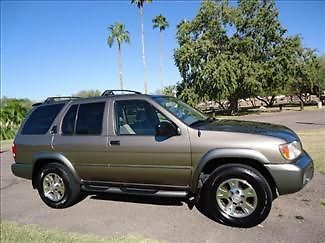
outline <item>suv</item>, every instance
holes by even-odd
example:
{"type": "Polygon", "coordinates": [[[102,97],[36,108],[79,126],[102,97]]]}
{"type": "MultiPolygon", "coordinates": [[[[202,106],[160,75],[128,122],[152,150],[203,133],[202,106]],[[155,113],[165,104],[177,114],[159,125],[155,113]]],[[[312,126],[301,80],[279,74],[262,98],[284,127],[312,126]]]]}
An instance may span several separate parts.
{"type": "Polygon", "coordinates": [[[12,166],[12,172],[17,176],[32,180],[32,186],[37,189],[42,200],[51,208],[65,208],[78,202],[82,194],[114,193],[145,196],[172,197],[188,202],[191,209],[194,205],[208,216],[218,222],[237,227],[252,227],[263,221],[269,213],[272,202],[278,195],[296,192],[301,189],[312,179],[314,171],[312,159],[303,149],[299,137],[291,130],[283,126],[256,122],[212,119],[173,97],[157,95],[146,95],[136,92],[117,94],[108,89],[102,96],[93,98],[59,97],[48,98],[45,102],[35,104],[20,128],[14,141],[13,150],[15,162],[12,166]]]}

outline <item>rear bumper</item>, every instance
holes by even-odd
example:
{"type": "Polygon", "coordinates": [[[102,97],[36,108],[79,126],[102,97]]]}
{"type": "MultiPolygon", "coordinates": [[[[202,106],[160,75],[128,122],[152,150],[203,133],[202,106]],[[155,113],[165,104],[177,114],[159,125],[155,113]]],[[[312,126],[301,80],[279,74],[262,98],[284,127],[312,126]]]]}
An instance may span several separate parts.
{"type": "Polygon", "coordinates": [[[265,166],[269,171],[274,179],[278,189],[279,194],[287,194],[296,192],[302,189],[313,177],[314,173],[314,169],[313,162],[310,156],[305,152],[293,163],[287,164],[265,164],[265,166]]]}
{"type": "Polygon", "coordinates": [[[32,179],[32,171],[33,169],[32,164],[20,163],[15,163],[11,165],[11,169],[13,174],[18,177],[21,177],[27,179],[32,179]]]}

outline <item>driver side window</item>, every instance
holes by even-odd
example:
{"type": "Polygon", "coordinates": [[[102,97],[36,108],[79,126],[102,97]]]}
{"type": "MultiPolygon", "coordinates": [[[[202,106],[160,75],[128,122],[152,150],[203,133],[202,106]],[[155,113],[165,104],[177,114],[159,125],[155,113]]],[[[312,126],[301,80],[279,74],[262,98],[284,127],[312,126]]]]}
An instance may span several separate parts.
{"type": "Polygon", "coordinates": [[[153,107],[152,105],[145,101],[139,100],[129,100],[127,101],[117,101],[115,105],[116,131],[118,135],[145,135],[154,136],[156,132],[155,133],[155,129],[159,122],[164,121],[170,121],[166,117],[153,107]]]}

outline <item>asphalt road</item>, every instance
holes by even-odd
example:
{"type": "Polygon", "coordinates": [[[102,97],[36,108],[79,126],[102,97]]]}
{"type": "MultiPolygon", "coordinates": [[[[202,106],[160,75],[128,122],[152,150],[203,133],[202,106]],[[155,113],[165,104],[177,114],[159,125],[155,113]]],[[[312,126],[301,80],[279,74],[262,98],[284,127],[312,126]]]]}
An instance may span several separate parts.
{"type": "Polygon", "coordinates": [[[325,108],[321,109],[312,111],[290,111],[276,112],[268,113],[257,115],[251,115],[241,116],[234,119],[245,120],[260,121],[273,123],[280,124],[287,126],[296,131],[325,128],[325,108]]]}
{"type": "MultiPolygon", "coordinates": [[[[301,191],[294,194],[283,196],[275,200],[269,217],[259,226],[248,229],[231,228],[217,223],[202,215],[197,209],[189,210],[185,203],[169,200],[161,200],[121,197],[110,197],[104,198],[88,197],[78,204],[70,208],[57,210],[49,208],[39,198],[37,191],[32,189],[30,181],[15,177],[11,174],[10,166],[13,162],[10,151],[1,152],[1,219],[10,220],[25,224],[36,224],[48,228],[54,228],[69,232],[78,232],[91,234],[111,236],[131,234],[139,234],[148,238],[172,242],[314,242],[325,242],[325,207],[320,205],[321,200],[325,198],[325,175],[316,174],[313,180],[301,191]]],[[[325,127],[324,112],[303,112],[295,114],[283,113],[276,115],[262,115],[260,120],[269,121],[287,125],[291,124],[298,127],[289,126],[296,130],[312,129],[325,127]],[[309,124],[294,123],[292,119],[304,122],[309,124]]],[[[257,119],[253,116],[247,118],[257,119]]]]}

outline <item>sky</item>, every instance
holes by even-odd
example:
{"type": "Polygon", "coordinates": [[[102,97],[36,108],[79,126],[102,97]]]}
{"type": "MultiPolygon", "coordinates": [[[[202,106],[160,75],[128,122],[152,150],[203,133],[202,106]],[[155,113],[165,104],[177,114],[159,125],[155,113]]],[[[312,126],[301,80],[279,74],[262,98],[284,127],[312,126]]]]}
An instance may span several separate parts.
{"type": "MultiPolygon", "coordinates": [[[[127,0],[119,1],[1,1],[1,96],[20,98],[28,98],[38,102],[49,96],[74,94],[81,90],[97,89],[103,91],[107,89],[119,89],[118,66],[118,56],[116,43],[111,49],[107,44],[108,31],[107,27],[118,22],[125,24],[126,28],[130,33],[131,44],[122,44],[123,72],[124,88],[144,92],[143,69],[141,51],[140,19],[138,9],[127,0]]],[[[150,4],[144,4],[145,43],[148,83],[149,92],[154,93],[160,88],[159,63],[159,31],[152,28],[152,19],[161,13],[168,19],[170,26],[163,34],[163,51],[164,85],[171,85],[181,80],[178,70],[174,63],[173,50],[177,47],[176,34],[176,27],[182,19],[190,20],[194,18],[200,5],[200,1],[154,1],[150,4]]],[[[325,54],[325,1],[303,1],[283,0],[276,2],[279,12],[279,18],[283,27],[288,30],[288,35],[300,34],[304,47],[316,49],[319,55],[325,54]]]]}

